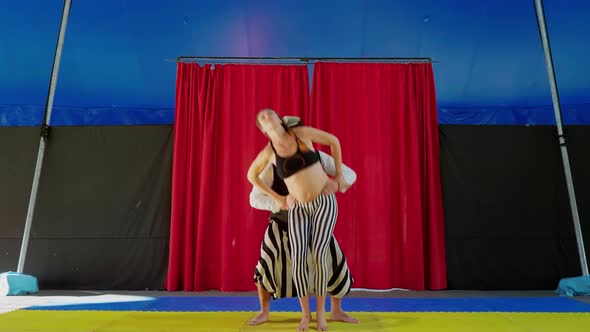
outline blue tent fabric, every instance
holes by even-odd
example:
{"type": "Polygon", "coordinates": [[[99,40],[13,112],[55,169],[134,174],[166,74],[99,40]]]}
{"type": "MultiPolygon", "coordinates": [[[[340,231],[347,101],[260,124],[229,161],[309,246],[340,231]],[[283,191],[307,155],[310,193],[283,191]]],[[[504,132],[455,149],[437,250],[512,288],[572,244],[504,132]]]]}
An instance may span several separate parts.
{"type": "MultiPolygon", "coordinates": [[[[174,123],[174,108],[144,108],[112,107],[93,108],[75,107],[59,107],[57,106],[53,108],[50,125],[55,126],[74,126],[107,125],[157,125],[170,124],[174,123]]],[[[24,106],[6,105],[0,107],[0,127],[35,126],[40,126],[43,119],[44,106],[24,106]]]]}
{"type": "MultiPolygon", "coordinates": [[[[458,108],[440,107],[438,111],[439,123],[444,124],[473,125],[522,125],[526,126],[537,125],[556,125],[554,110],[552,105],[539,107],[523,106],[506,107],[458,108]]],[[[586,125],[590,124],[590,104],[581,104],[577,105],[562,105],[561,110],[562,122],[566,125],[586,125]]]]}
{"type": "MultiPolygon", "coordinates": [[[[534,7],[530,1],[483,1],[455,0],[453,9],[433,0],[398,1],[364,1],[360,0],[275,2],[261,0],[191,1],[137,1],[104,0],[78,2],[71,8],[55,94],[55,125],[131,125],[172,123],[175,100],[176,56],[277,57],[432,57],[440,124],[501,125],[549,125],[553,123],[551,90],[534,7]]],[[[38,126],[46,100],[63,6],[53,1],[32,0],[27,2],[5,1],[0,12],[0,20],[12,29],[3,37],[0,49],[0,105],[17,105],[0,107],[0,126],[38,126]]],[[[590,23],[584,15],[590,11],[590,2],[586,0],[569,0],[567,7],[556,1],[544,3],[557,83],[566,124],[589,124],[590,73],[590,43],[584,43],[590,23]]]]}
{"type": "MultiPolygon", "coordinates": [[[[112,125],[165,125],[174,123],[174,108],[135,108],[114,106],[97,108],[73,107],[64,107],[54,106],[50,125],[57,126],[112,125]]],[[[555,125],[555,118],[552,106],[536,107],[503,107],[457,108],[441,106],[438,110],[439,124],[474,125],[521,125],[525,126],[538,125],[555,125]]],[[[19,126],[40,126],[44,110],[44,106],[0,105],[0,127],[19,126]]],[[[562,110],[562,120],[565,125],[590,125],[590,104],[581,104],[579,105],[563,105],[562,110]]]]}

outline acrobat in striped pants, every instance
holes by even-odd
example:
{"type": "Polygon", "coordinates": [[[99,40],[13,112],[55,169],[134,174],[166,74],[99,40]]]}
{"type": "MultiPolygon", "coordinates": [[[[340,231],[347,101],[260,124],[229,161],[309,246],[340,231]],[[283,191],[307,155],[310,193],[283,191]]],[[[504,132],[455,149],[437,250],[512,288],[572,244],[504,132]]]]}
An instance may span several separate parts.
{"type": "Polygon", "coordinates": [[[312,257],[314,273],[314,288],[317,296],[325,296],[327,292],[327,287],[329,272],[329,263],[327,259],[327,252],[336,221],[338,209],[335,194],[320,194],[315,200],[305,203],[298,202],[294,207],[289,210],[289,217],[288,226],[291,251],[292,269],[293,282],[296,290],[299,297],[303,297],[309,294],[309,279],[307,261],[308,250],[312,257]]]}

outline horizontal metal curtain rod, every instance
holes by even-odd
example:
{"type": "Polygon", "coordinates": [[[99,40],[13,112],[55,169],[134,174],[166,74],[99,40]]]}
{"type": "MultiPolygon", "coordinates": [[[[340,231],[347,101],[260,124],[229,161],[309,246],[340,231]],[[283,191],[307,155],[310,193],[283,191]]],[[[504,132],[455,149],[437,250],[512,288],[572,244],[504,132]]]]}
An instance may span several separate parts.
{"type": "Polygon", "coordinates": [[[406,63],[413,62],[428,63],[437,62],[439,61],[434,61],[429,57],[415,57],[411,58],[395,57],[233,57],[211,56],[178,56],[175,62],[193,62],[210,61],[220,63],[218,62],[249,61],[272,61],[305,63],[321,61],[344,62],[389,62],[406,63]]]}

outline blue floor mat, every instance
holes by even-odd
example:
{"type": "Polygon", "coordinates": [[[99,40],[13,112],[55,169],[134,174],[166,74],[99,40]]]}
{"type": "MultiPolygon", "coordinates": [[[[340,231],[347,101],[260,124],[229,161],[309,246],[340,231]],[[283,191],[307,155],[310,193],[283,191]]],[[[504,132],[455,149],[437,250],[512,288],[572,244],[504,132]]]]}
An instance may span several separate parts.
{"type": "MultiPolygon", "coordinates": [[[[392,298],[345,298],[342,305],[345,311],[358,312],[557,312],[590,312],[590,304],[563,297],[537,297],[533,298],[392,298]]],[[[258,311],[258,299],[254,297],[200,297],[160,297],[145,301],[106,303],[45,306],[32,306],[25,310],[86,310],[109,311],[147,311],[170,312],[198,312],[221,311],[258,311]]],[[[271,310],[277,312],[296,312],[300,310],[298,299],[288,298],[271,302],[271,310]]],[[[315,301],[311,299],[312,309],[315,308],[315,301]]],[[[329,311],[329,300],[326,305],[329,311]]]]}

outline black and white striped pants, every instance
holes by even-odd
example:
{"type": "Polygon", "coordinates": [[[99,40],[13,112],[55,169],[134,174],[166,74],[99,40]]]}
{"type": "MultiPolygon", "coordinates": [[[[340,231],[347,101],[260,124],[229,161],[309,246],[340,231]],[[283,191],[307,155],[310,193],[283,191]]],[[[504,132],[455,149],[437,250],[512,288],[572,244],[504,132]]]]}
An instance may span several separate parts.
{"type": "Polygon", "coordinates": [[[328,263],[327,254],[329,242],[332,237],[338,210],[335,194],[320,194],[315,200],[305,203],[298,202],[294,207],[289,210],[289,239],[291,247],[292,272],[294,284],[299,298],[308,295],[310,288],[307,264],[308,253],[311,257],[314,274],[314,286],[316,296],[325,296],[327,292],[327,287],[330,267],[328,263]]]}
{"type": "MultiPolygon", "coordinates": [[[[288,238],[287,215],[284,222],[275,218],[271,217],[261,246],[260,257],[257,263],[254,274],[254,282],[260,284],[267,292],[271,293],[274,299],[294,297],[298,297],[293,281],[292,275],[291,250],[288,238]]],[[[332,236],[327,254],[330,268],[327,289],[330,295],[341,299],[349,293],[354,282],[348,266],[346,258],[336,239],[332,236]]],[[[308,268],[310,271],[310,281],[314,279],[314,272],[311,268],[312,264],[310,257],[308,259],[308,268]]],[[[310,292],[316,292],[312,288],[310,292]]],[[[313,280],[310,284],[314,284],[313,280]]]]}

